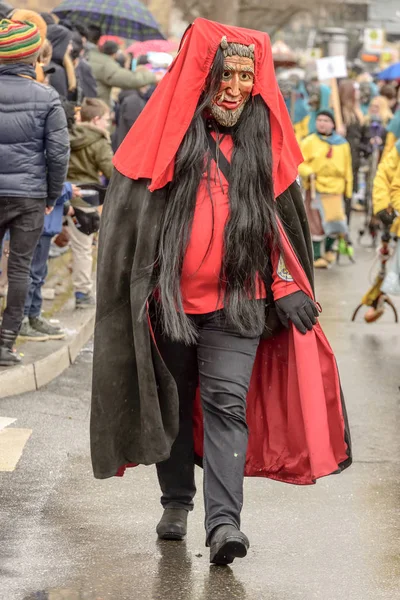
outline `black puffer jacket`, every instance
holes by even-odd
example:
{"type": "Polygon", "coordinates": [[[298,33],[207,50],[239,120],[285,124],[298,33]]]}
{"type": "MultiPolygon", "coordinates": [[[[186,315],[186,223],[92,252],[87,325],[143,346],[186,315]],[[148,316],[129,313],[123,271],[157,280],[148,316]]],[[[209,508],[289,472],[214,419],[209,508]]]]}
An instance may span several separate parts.
{"type": "Polygon", "coordinates": [[[69,159],[69,139],[65,114],[56,91],[35,81],[35,72],[32,66],[21,64],[4,65],[0,66],[0,197],[47,198],[47,205],[53,205],[62,192],[62,188],[66,177],[69,159]]]}

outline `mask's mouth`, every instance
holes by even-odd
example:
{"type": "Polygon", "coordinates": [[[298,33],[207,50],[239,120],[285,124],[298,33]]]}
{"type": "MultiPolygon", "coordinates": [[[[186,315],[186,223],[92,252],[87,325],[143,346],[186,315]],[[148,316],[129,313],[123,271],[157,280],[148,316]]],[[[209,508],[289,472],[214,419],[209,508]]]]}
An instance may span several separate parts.
{"type": "Polygon", "coordinates": [[[237,110],[241,106],[244,100],[243,96],[241,95],[238,97],[233,97],[228,94],[224,91],[216,97],[215,102],[217,106],[226,110],[232,110],[230,111],[237,110]]]}

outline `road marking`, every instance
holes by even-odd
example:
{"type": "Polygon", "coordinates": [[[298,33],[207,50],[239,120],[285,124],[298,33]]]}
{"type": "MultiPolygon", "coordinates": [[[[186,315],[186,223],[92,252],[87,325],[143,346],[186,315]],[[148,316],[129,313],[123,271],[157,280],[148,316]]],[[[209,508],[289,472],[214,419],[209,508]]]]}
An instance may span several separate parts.
{"type": "Polygon", "coordinates": [[[0,415],[0,431],[16,421],[17,420],[13,418],[1,417],[0,415]]]}
{"type": "Polygon", "coordinates": [[[10,472],[14,471],[22,455],[25,446],[32,433],[31,429],[25,429],[9,428],[0,431],[0,472],[10,472]]]}

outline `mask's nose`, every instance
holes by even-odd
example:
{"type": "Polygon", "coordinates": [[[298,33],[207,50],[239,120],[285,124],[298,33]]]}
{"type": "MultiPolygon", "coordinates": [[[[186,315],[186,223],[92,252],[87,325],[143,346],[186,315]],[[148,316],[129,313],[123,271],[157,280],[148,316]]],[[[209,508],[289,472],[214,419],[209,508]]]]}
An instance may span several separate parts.
{"type": "Polygon", "coordinates": [[[235,73],[232,78],[230,88],[232,96],[235,97],[239,96],[240,92],[239,79],[239,75],[236,73],[235,73]]]}

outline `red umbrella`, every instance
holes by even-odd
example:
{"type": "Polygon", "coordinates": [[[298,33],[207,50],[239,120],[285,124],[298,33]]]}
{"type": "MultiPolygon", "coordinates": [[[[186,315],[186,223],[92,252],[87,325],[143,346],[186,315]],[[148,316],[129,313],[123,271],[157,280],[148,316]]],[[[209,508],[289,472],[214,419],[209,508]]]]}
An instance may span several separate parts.
{"type": "Polygon", "coordinates": [[[179,42],[172,40],[160,40],[149,40],[142,42],[136,42],[127,48],[127,52],[133,54],[134,57],[147,54],[149,52],[160,52],[173,53],[177,51],[179,46],[179,42]]]}

